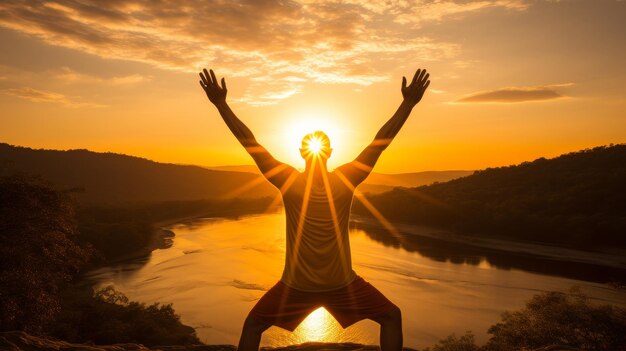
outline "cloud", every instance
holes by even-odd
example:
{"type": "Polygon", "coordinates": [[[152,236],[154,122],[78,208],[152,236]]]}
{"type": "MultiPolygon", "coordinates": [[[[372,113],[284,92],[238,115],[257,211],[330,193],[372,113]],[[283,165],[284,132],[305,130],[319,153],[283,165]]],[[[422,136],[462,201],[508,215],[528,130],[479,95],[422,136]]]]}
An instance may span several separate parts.
{"type": "Polygon", "coordinates": [[[105,107],[103,105],[71,99],[64,95],[59,93],[49,91],[39,90],[27,87],[20,88],[12,88],[1,90],[6,95],[13,96],[22,99],[34,102],[39,102],[60,104],[65,106],[74,108],[87,107],[105,107]]]}
{"type": "Polygon", "coordinates": [[[501,0],[497,1],[472,1],[468,2],[446,1],[425,1],[421,2],[416,6],[411,6],[409,11],[402,11],[400,15],[394,20],[400,23],[418,25],[425,21],[440,21],[447,17],[456,16],[462,16],[474,12],[490,8],[500,7],[509,10],[514,10],[518,11],[527,9],[528,5],[524,0],[501,0]],[[415,21],[416,17],[420,21],[415,21]]]}
{"type": "Polygon", "coordinates": [[[124,76],[116,76],[109,78],[104,78],[86,74],[78,72],[67,67],[62,67],[60,71],[52,73],[54,77],[66,83],[70,82],[93,83],[117,85],[123,85],[134,84],[149,81],[151,78],[136,74],[124,76]]]}
{"type": "Polygon", "coordinates": [[[566,96],[556,90],[559,88],[574,85],[570,83],[566,84],[561,84],[545,86],[517,87],[508,87],[495,90],[473,93],[465,96],[457,100],[456,102],[463,103],[516,103],[534,101],[542,101],[558,99],[566,96]]]}
{"type": "Polygon", "coordinates": [[[423,35],[419,29],[424,24],[462,16],[489,8],[498,8],[510,11],[523,11],[527,5],[521,0],[443,1],[373,1],[347,0],[343,2],[302,0],[262,1],[253,0],[227,1],[174,0],[165,2],[142,0],[100,2],[95,0],[18,1],[7,0],[0,2],[0,26],[38,37],[46,43],[74,49],[102,57],[138,61],[166,69],[194,72],[207,65],[219,67],[219,75],[253,77],[242,99],[251,102],[270,103],[298,93],[306,82],[365,86],[388,78],[389,67],[401,67],[408,62],[427,62],[450,59],[458,55],[460,47],[453,43],[436,41],[423,35]],[[267,93],[260,100],[261,92],[267,93]]]}

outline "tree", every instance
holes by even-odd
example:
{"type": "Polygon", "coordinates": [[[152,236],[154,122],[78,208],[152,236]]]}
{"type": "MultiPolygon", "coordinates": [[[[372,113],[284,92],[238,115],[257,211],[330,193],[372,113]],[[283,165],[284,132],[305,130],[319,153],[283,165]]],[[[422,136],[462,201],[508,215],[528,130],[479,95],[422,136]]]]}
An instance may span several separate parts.
{"type": "Polygon", "coordinates": [[[88,246],[81,246],[77,241],[77,229],[74,217],[74,207],[70,198],[65,194],[55,190],[49,185],[40,180],[23,176],[7,176],[0,178],[0,255],[0,323],[0,330],[20,330],[39,332],[54,319],[59,310],[59,291],[65,283],[71,280],[88,260],[91,252],[88,246]]]}
{"type": "Polygon", "coordinates": [[[573,347],[582,350],[626,350],[626,310],[620,307],[609,305],[596,305],[589,303],[588,298],[574,288],[570,293],[548,292],[535,295],[526,305],[524,309],[513,312],[505,312],[502,316],[502,321],[490,327],[488,331],[492,336],[485,348],[491,351],[522,349],[532,349],[554,345],[561,345],[573,347]]]}

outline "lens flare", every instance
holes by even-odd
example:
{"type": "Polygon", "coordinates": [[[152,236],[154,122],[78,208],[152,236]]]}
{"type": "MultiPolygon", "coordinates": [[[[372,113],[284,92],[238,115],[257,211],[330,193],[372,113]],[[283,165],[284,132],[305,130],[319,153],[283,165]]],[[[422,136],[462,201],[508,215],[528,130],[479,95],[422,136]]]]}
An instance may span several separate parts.
{"type": "Polygon", "coordinates": [[[307,146],[308,151],[314,154],[319,154],[322,149],[323,146],[322,141],[317,138],[312,138],[309,142],[307,146]]]}

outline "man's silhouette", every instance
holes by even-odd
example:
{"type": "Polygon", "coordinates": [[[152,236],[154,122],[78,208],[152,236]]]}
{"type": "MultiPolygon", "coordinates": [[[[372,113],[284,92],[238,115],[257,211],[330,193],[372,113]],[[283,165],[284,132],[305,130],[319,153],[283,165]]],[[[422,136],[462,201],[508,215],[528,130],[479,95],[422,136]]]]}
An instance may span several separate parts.
{"type": "Polygon", "coordinates": [[[401,90],[404,99],[397,111],[379,131],[371,144],[367,146],[355,160],[339,167],[332,172],[327,171],[327,161],[332,152],[329,138],[320,130],[305,136],[302,141],[301,155],[306,161],[306,169],[302,174],[294,168],[278,161],[262,146],[258,143],[250,130],[235,115],[226,102],[227,87],[223,77],[220,85],[213,71],[204,69],[200,74],[200,84],[210,100],[217,108],[228,127],[250,154],[265,177],[281,191],[286,214],[286,258],[282,278],[258,301],[245,320],[238,350],[243,351],[257,351],[262,333],[272,325],[293,331],[308,314],[321,306],[325,307],[338,321],[345,328],[363,319],[371,319],[381,325],[380,344],[382,351],[402,350],[402,330],[400,309],[370,284],[356,274],[352,268],[348,229],[350,210],[355,189],[370,173],[379,157],[399,131],[415,106],[421,99],[430,82],[427,71],[418,69],[409,85],[404,77],[401,90]]]}

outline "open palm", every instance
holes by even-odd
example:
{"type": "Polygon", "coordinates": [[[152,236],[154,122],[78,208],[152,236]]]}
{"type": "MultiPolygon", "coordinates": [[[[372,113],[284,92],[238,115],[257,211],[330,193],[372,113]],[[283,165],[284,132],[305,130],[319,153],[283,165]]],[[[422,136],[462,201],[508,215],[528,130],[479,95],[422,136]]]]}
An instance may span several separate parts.
{"type": "Polygon", "coordinates": [[[200,85],[201,85],[210,101],[214,104],[225,102],[227,93],[227,89],[224,77],[221,80],[221,88],[214,73],[211,69],[209,73],[206,69],[199,73],[201,78],[200,85]]]}
{"type": "Polygon", "coordinates": [[[410,84],[407,87],[407,81],[406,77],[403,77],[402,86],[401,91],[405,101],[415,105],[420,102],[424,94],[430,83],[429,77],[429,73],[426,72],[426,70],[418,69],[415,74],[410,84]]]}

